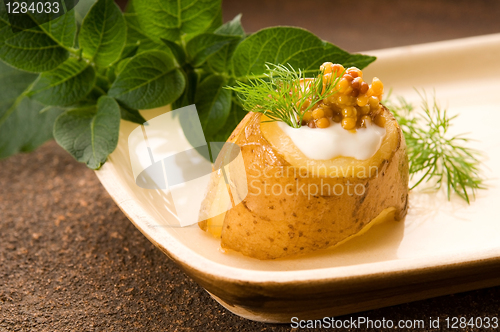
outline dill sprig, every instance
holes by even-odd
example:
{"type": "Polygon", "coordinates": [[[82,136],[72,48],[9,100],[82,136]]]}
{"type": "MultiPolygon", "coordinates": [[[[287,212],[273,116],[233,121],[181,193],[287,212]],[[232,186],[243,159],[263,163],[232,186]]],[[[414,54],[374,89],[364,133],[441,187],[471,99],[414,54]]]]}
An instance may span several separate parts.
{"type": "Polygon", "coordinates": [[[296,70],[290,65],[286,66],[267,63],[266,65],[267,71],[264,79],[260,78],[249,80],[248,84],[243,82],[238,81],[236,86],[226,88],[236,92],[244,110],[249,111],[263,113],[272,121],[282,121],[294,128],[300,128],[302,124],[302,120],[304,113],[311,109],[320,101],[336,92],[334,88],[339,81],[340,77],[333,75],[329,78],[325,79],[321,70],[311,78],[307,78],[302,70],[296,70]]]}
{"type": "Polygon", "coordinates": [[[447,133],[451,123],[457,116],[448,116],[446,109],[441,109],[434,98],[432,105],[428,103],[426,96],[420,95],[422,99],[421,112],[416,111],[413,105],[408,103],[404,98],[399,98],[399,104],[393,104],[387,100],[383,103],[392,111],[402,130],[406,141],[409,160],[409,168],[410,178],[416,178],[417,182],[413,185],[412,189],[424,182],[430,182],[435,190],[445,186],[449,200],[453,191],[470,204],[470,196],[474,197],[477,190],[486,188],[483,185],[484,181],[480,174],[479,165],[480,152],[465,146],[470,140],[462,135],[448,137],[447,133]]]}
{"type": "MultiPolygon", "coordinates": [[[[462,135],[449,137],[448,130],[456,116],[448,116],[446,109],[441,109],[434,98],[432,105],[428,104],[427,97],[421,95],[422,99],[421,111],[416,111],[413,105],[408,103],[405,99],[399,97],[399,103],[391,103],[388,96],[383,102],[393,113],[401,128],[406,141],[409,164],[409,177],[417,180],[411,189],[423,183],[430,183],[435,190],[445,187],[449,200],[452,192],[456,193],[468,203],[478,189],[484,189],[484,181],[480,174],[479,152],[466,146],[470,140],[462,135]]],[[[244,110],[266,114],[270,121],[281,121],[296,129],[301,126],[304,113],[314,108],[317,103],[337,92],[336,86],[341,76],[333,76],[329,79],[325,79],[322,71],[317,72],[312,78],[306,78],[305,73],[300,70],[296,70],[291,66],[278,65],[267,63],[265,78],[250,79],[247,83],[238,81],[236,86],[226,88],[236,92],[244,110]]]]}

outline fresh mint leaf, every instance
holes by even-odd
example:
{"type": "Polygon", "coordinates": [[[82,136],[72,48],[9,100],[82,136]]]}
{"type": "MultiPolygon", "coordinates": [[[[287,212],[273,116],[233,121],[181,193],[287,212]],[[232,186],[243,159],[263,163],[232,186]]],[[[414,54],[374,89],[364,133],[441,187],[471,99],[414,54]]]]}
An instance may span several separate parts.
{"type": "Polygon", "coordinates": [[[9,116],[4,119],[0,120],[0,159],[10,156],[19,152],[30,152],[38,147],[48,140],[52,139],[52,130],[54,122],[57,117],[63,110],[59,108],[51,108],[41,114],[39,113],[45,106],[24,96],[13,109],[9,116]]]}
{"type": "Polygon", "coordinates": [[[75,17],[78,24],[81,25],[82,22],[84,18],[90,10],[90,9],[94,4],[97,0],[79,0],[77,5],[76,5],[74,9],[75,11],[75,17]]]}
{"type": "Polygon", "coordinates": [[[143,125],[146,121],[146,119],[140,114],[138,110],[129,108],[123,105],[120,105],[121,119],[143,125]]]}
{"type": "Polygon", "coordinates": [[[79,36],[79,45],[83,50],[83,56],[91,60],[99,67],[106,67],[117,61],[120,57],[125,46],[126,40],[126,23],[120,8],[115,4],[113,0],[98,0],[92,7],[86,17],[84,18],[79,36]]]}
{"type": "Polygon", "coordinates": [[[84,98],[92,89],[94,85],[96,76],[94,69],[84,61],[78,60],[74,58],[70,58],[65,62],[54,70],[42,73],[32,90],[31,95],[32,98],[46,105],[64,106],[73,104],[84,98]]]}
{"type": "Polygon", "coordinates": [[[118,140],[120,121],[120,108],[117,102],[112,98],[105,96],[98,99],[97,108],[93,111],[77,109],[67,111],[59,116],[56,120],[54,127],[54,136],[59,145],[67,151],[80,162],[86,163],[89,168],[95,169],[99,169],[106,160],[108,155],[116,148],[118,140]]]}
{"type": "MultiPolygon", "coordinates": [[[[134,7],[134,1],[129,1],[124,15],[126,21],[127,27],[127,41],[126,46],[124,52],[130,52],[130,49],[137,47],[136,54],[152,50],[161,50],[173,54],[170,48],[160,41],[158,42],[154,41],[148,36],[144,33],[140,27],[139,22],[137,19],[137,14],[134,7]]],[[[122,58],[126,57],[122,55],[122,58]]]]}
{"type": "Polygon", "coordinates": [[[42,114],[38,114],[44,106],[26,97],[25,93],[36,79],[37,75],[25,72],[15,69],[0,61],[0,80],[2,83],[2,89],[0,89],[0,159],[19,152],[26,152],[34,149],[52,137],[52,129],[55,118],[60,114],[61,110],[57,109],[52,109],[48,110],[42,114]]]}
{"type": "Polygon", "coordinates": [[[0,62],[0,82],[2,82],[2,87],[0,90],[0,105],[4,106],[13,103],[15,99],[22,95],[35,80],[39,76],[36,74],[30,73],[18,70],[12,67],[1,61],[0,62]]]}
{"type": "Polygon", "coordinates": [[[108,81],[108,82],[112,82],[116,79],[116,75],[115,70],[117,69],[113,66],[106,68],[106,77],[108,81]]]}
{"type": "Polygon", "coordinates": [[[339,53],[339,49],[330,44],[326,44],[316,36],[308,31],[303,29],[292,27],[275,27],[264,29],[248,37],[239,44],[234,52],[232,59],[231,66],[235,77],[241,80],[245,80],[249,78],[262,76],[266,70],[265,64],[268,63],[288,65],[289,64],[294,68],[299,68],[304,71],[316,71],[322,63],[328,61],[343,64],[347,60],[347,65],[355,62],[358,58],[363,60],[358,62],[361,64],[368,62],[365,55],[350,55],[346,52],[339,53]]]}
{"type": "Polygon", "coordinates": [[[39,26],[45,33],[50,36],[57,42],[64,47],[69,48],[73,47],[75,43],[76,33],[77,28],[76,23],[74,10],[72,10],[67,13],[53,20],[51,20],[39,26]]]}
{"type": "Polygon", "coordinates": [[[130,58],[134,56],[138,53],[140,45],[140,41],[137,41],[136,44],[126,44],[122,53],[121,58],[122,59],[130,58]]]}
{"type": "Polygon", "coordinates": [[[221,128],[214,134],[209,138],[211,142],[222,142],[226,141],[234,130],[244,117],[248,114],[238,103],[233,101],[231,105],[231,109],[227,120],[221,128]]]}
{"type": "Polygon", "coordinates": [[[140,28],[137,19],[137,13],[130,13],[126,12],[124,16],[127,26],[127,40],[124,52],[128,52],[131,48],[139,48],[135,53],[140,53],[146,51],[158,49],[161,49],[165,46],[161,44],[154,41],[145,35],[140,28]]]}
{"type": "Polygon", "coordinates": [[[81,100],[76,103],[71,105],[67,107],[64,108],[68,109],[75,109],[88,108],[95,107],[99,98],[104,95],[103,91],[100,91],[94,84],[94,87],[87,96],[86,96],[81,100]]]}
{"type": "Polygon", "coordinates": [[[214,31],[215,34],[224,35],[238,36],[243,37],[245,36],[245,32],[241,22],[242,13],[237,15],[231,21],[227,22],[214,31]]]}
{"type": "Polygon", "coordinates": [[[133,4],[140,26],[145,34],[157,42],[162,38],[173,41],[187,40],[196,35],[205,32],[211,32],[221,25],[221,0],[182,0],[174,1],[152,0],[133,0],[133,4]]]}
{"type": "Polygon", "coordinates": [[[173,56],[161,51],[149,51],[137,55],[129,61],[118,75],[115,81],[108,92],[108,95],[115,98],[128,107],[138,109],[148,109],[163,106],[174,102],[183,93],[185,86],[185,80],[182,72],[173,56]]]}
{"type": "Polygon", "coordinates": [[[227,83],[223,77],[215,75],[212,75],[207,78],[198,85],[196,92],[195,102],[205,136],[209,137],[217,133],[224,125],[228,118],[231,107],[231,91],[223,88],[227,83]]]}
{"type": "Polygon", "coordinates": [[[201,66],[209,57],[218,51],[225,46],[234,41],[241,38],[237,36],[224,35],[220,35],[211,33],[204,33],[194,37],[187,43],[186,48],[189,60],[192,66],[197,67],[201,66]]]}
{"type": "Polygon", "coordinates": [[[182,48],[181,46],[176,43],[162,38],[162,42],[168,47],[177,61],[181,66],[185,64],[186,60],[186,56],[185,52],[182,48]]]}
{"type": "Polygon", "coordinates": [[[100,75],[99,72],[96,76],[94,87],[98,87],[103,93],[110,89],[110,81],[106,75],[106,73],[102,73],[105,75],[100,75]]]}
{"type": "Polygon", "coordinates": [[[333,61],[327,60],[335,63],[341,63],[345,68],[353,66],[362,69],[369,65],[371,63],[377,59],[373,56],[364,55],[360,54],[351,54],[328,42],[324,42],[324,46],[325,50],[324,58],[329,59],[336,59],[333,61]]]}
{"type": "MultiPolygon", "coordinates": [[[[51,136],[50,128],[55,119],[63,110],[53,106],[43,108],[42,104],[66,107],[54,125],[54,132],[59,143],[78,159],[92,168],[99,168],[116,146],[120,118],[137,123],[146,122],[138,110],[172,104],[173,109],[196,103],[207,141],[223,141],[228,137],[243,117],[247,114],[224,86],[234,84],[236,80],[246,80],[262,76],[265,70],[265,63],[288,64],[307,72],[316,70],[322,62],[329,61],[362,68],[373,61],[373,57],[348,53],[302,29],[290,27],[280,27],[265,29],[247,37],[241,23],[241,15],[222,25],[221,0],[130,0],[124,15],[111,0],[81,0],[73,11],[46,23],[15,33],[5,12],[4,0],[0,0],[0,58],[9,65],[27,71],[43,73],[37,77],[0,63],[0,79],[8,84],[0,93],[0,157],[33,148],[51,136]]],[[[35,23],[47,15],[29,15],[35,23]]]]}
{"type": "MultiPolygon", "coordinates": [[[[220,10],[211,18],[211,22],[210,26],[203,32],[211,33],[209,32],[213,32],[216,30],[222,25],[223,21],[222,10],[220,10]]],[[[200,33],[192,33],[191,35],[187,35],[185,39],[186,40],[192,39],[191,38],[191,37],[200,33]]]]}
{"type": "MultiPolygon", "coordinates": [[[[116,66],[114,74],[117,75],[119,75],[125,67],[130,61],[133,58],[124,58],[126,59],[121,60],[116,66]]],[[[116,80],[116,76],[115,79],[112,81],[116,80]]]]}
{"type": "Polygon", "coordinates": [[[185,79],[185,87],[184,91],[180,97],[176,101],[172,103],[172,109],[174,110],[186,106],[194,104],[195,100],[195,94],[197,90],[197,86],[200,80],[200,75],[199,71],[197,71],[187,68],[187,70],[183,72],[185,79]]]}
{"type": "Polygon", "coordinates": [[[41,72],[53,69],[66,60],[69,56],[66,44],[70,44],[71,37],[75,30],[75,25],[74,12],[71,11],[58,18],[53,22],[48,22],[42,25],[38,26],[14,33],[6,12],[3,0],[0,0],[0,59],[13,66],[19,69],[32,72],[41,72]]]}
{"type": "Polygon", "coordinates": [[[224,24],[220,27],[213,33],[223,35],[228,35],[240,37],[236,39],[229,44],[224,46],[217,52],[210,57],[207,61],[207,63],[212,72],[217,73],[227,73],[228,65],[230,61],[236,47],[242,41],[245,36],[244,30],[241,24],[241,13],[232,20],[224,24]]]}
{"type": "Polygon", "coordinates": [[[177,99],[181,95],[184,90],[185,83],[184,76],[173,56],[161,51],[149,51],[137,55],[128,61],[120,72],[108,93],[112,97],[116,98],[126,106],[137,109],[148,109],[163,106],[171,103],[177,99]]]}
{"type": "Polygon", "coordinates": [[[234,75],[239,78],[244,80],[248,76],[258,76],[263,74],[266,70],[265,64],[268,62],[275,64],[285,64],[289,63],[295,68],[300,68],[303,70],[312,69],[317,58],[321,57],[324,49],[322,41],[317,37],[311,33],[303,29],[288,27],[275,27],[263,29],[248,37],[242,42],[237,47],[232,58],[232,66],[234,75]]]}

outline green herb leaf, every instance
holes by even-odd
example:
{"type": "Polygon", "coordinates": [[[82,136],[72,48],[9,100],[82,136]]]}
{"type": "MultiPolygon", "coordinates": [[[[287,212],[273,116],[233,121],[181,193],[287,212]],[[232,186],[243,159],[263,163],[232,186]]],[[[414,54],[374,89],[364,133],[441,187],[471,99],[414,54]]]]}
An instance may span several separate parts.
{"type": "Polygon", "coordinates": [[[266,70],[265,64],[268,63],[290,65],[294,68],[299,68],[304,72],[316,71],[323,62],[329,61],[334,63],[349,64],[356,62],[358,58],[367,62],[366,57],[362,55],[351,55],[347,57],[348,53],[343,51],[339,57],[338,48],[332,48],[331,44],[326,43],[308,31],[299,28],[289,27],[275,27],[261,30],[247,38],[238,45],[232,58],[232,68],[234,76],[241,80],[254,77],[263,77],[266,70]]]}
{"type": "Polygon", "coordinates": [[[93,111],[85,110],[70,110],[60,115],[57,119],[54,126],[54,136],[59,145],[61,146],[80,162],[86,163],[89,168],[95,169],[99,169],[106,160],[108,155],[116,148],[118,140],[120,121],[120,109],[118,103],[112,98],[105,96],[98,99],[97,109],[93,111]]]}
{"type": "Polygon", "coordinates": [[[39,113],[43,106],[37,102],[31,100],[25,96],[25,91],[29,90],[37,75],[17,70],[0,61],[0,80],[2,83],[2,89],[0,89],[0,159],[19,152],[27,152],[34,149],[46,141],[52,138],[52,129],[55,119],[60,113],[61,109],[50,109],[42,114],[39,113]]]}
{"type": "Polygon", "coordinates": [[[144,33],[157,42],[162,38],[172,41],[180,41],[182,36],[183,40],[187,40],[192,36],[215,29],[222,24],[221,19],[221,0],[183,0],[173,1],[151,0],[133,0],[133,5],[137,14],[137,18],[144,33]]]}
{"type": "Polygon", "coordinates": [[[121,58],[123,59],[130,58],[138,54],[139,49],[140,45],[140,41],[137,42],[137,43],[133,45],[131,44],[126,44],[122,53],[121,58]]]}
{"type": "Polygon", "coordinates": [[[121,119],[143,125],[146,121],[146,119],[140,114],[138,110],[129,108],[123,105],[120,105],[121,119]]]}
{"type": "MultiPolygon", "coordinates": [[[[211,18],[211,23],[207,29],[203,32],[213,32],[219,28],[222,24],[223,23],[222,10],[218,10],[216,14],[212,17],[211,18]]],[[[191,33],[191,34],[186,36],[185,40],[187,40],[191,39],[191,37],[197,34],[199,34],[199,32],[195,33],[191,33]]],[[[220,1],[219,3],[219,7],[221,5],[220,1]]]]}
{"type": "Polygon", "coordinates": [[[214,31],[215,34],[224,35],[238,36],[243,37],[245,36],[245,32],[241,22],[242,13],[237,15],[231,21],[227,22],[214,31]]]}
{"type": "Polygon", "coordinates": [[[184,72],[185,78],[185,87],[184,91],[180,97],[176,101],[172,103],[172,109],[174,110],[185,106],[192,105],[195,101],[195,96],[197,89],[197,87],[201,79],[199,71],[193,70],[189,68],[185,68],[188,69],[184,72]]]}
{"type": "Polygon", "coordinates": [[[162,42],[168,47],[177,61],[181,66],[185,64],[186,60],[186,56],[185,52],[182,48],[181,46],[176,43],[162,38],[162,42]]]}
{"type": "Polygon", "coordinates": [[[106,72],[103,73],[101,70],[101,74],[97,73],[95,82],[94,87],[95,91],[97,89],[103,96],[108,89],[109,91],[110,85],[110,81],[106,75],[106,72]]]}
{"type": "Polygon", "coordinates": [[[354,66],[360,69],[364,68],[377,59],[373,56],[364,55],[360,54],[351,54],[328,42],[324,42],[324,52],[323,58],[330,62],[342,64],[346,68],[354,66]],[[328,60],[332,58],[334,60],[328,60]]]}
{"type": "Polygon", "coordinates": [[[72,104],[77,102],[84,98],[91,90],[94,85],[96,75],[94,69],[84,61],[80,61],[74,58],[70,58],[65,62],[54,70],[42,73],[39,78],[34,87],[31,94],[32,98],[46,105],[64,106],[72,104]]]}
{"type": "Polygon", "coordinates": [[[229,64],[232,56],[237,45],[242,41],[245,36],[244,30],[241,24],[241,13],[232,20],[224,24],[214,32],[215,34],[236,36],[237,38],[229,44],[222,47],[219,51],[214,54],[207,60],[207,64],[214,73],[227,73],[229,64]]]}
{"type": "Polygon", "coordinates": [[[66,60],[70,56],[66,45],[71,43],[75,30],[75,26],[74,11],[70,11],[53,21],[18,32],[14,33],[8,18],[3,1],[4,0],[0,0],[0,59],[13,66],[20,69],[32,72],[41,72],[53,69],[66,60]]]}
{"type": "MultiPolygon", "coordinates": [[[[115,69],[115,75],[119,75],[125,67],[130,61],[133,58],[125,58],[116,64],[115,69]]],[[[115,78],[116,80],[116,77],[115,78]]]]}
{"type": "Polygon", "coordinates": [[[241,121],[248,113],[248,112],[243,109],[239,103],[233,101],[231,105],[231,109],[227,120],[223,126],[214,134],[210,138],[210,142],[222,142],[226,141],[237,126],[241,121]]]}
{"type": "Polygon", "coordinates": [[[207,139],[218,132],[224,125],[228,118],[231,106],[231,91],[224,89],[227,80],[220,76],[212,75],[207,78],[198,85],[197,89],[195,102],[205,136],[207,139]]]}
{"type": "Polygon", "coordinates": [[[133,5],[135,1],[129,1],[124,16],[127,26],[127,40],[124,52],[129,52],[130,48],[134,48],[138,46],[137,54],[145,51],[158,49],[163,50],[164,46],[162,43],[153,41],[153,40],[144,34],[140,27],[135,10],[133,5]]]}
{"type": "Polygon", "coordinates": [[[126,45],[124,49],[124,53],[129,52],[131,48],[136,48],[136,47],[142,51],[157,49],[160,45],[147,37],[143,35],[139,28],[135,13],[125,13],[124,16],[127,26],[127,40],[126,45]]]}
{"type": "Polygon", "coordinates": [[[0,80],[2,83],[2,89],[0,89],[0,105],[4,106],[8,106],[12,104],[16,98],[23,94],[28,87],[34,82],[38,75],[18,70],[0,61],[0,80]]]}
{"type": "Polygon", "coordinates": [[[41,114],[39,113],[45,106],[24,96],[13,109],[10,115],[1,121],[0,126],[0,159],[10,156],[19,152],[30,152],[52,138],[52,130],[55,120],[62,112],[61,108],[52,107],[41,114]]]}
{"type": "Polygon", "coordinates": [[[113,66],[109,67],[106,70],[105,76],[106,76],[108,83],[111,82],[112,82],[116,79],[116,75],[115,72],[116,68],[113,66]]]}
{"type": "Polygon", "coordinates": [[[79,44],[83,51],[83,55],[95,63],[98,67],[105,67],[110,65],[117,61],[122,53],[126,42],[126,23],[120,8],[115,4],[113,0],[98,0],[92,7],[83,22],[79,36],[79,44]]]}
{"type": "Polygon", "coordinates": [[[128,107],[138,109],[148,109],[163,106],[173,102],[180,96],[184,90],[185,84],[184,76],[177,63],[171,55],[161,51],[149,51],[137,55],[129,61],[118,75],[115,81],[108,92],[108,95],[115,98],[128,107]]]}
{"type": "Polygon", "coordinates": [[[75,43],[76,33],[77,28],[74,10],[72,10],[67,13],[53,20],[48,21],[40,26],[43,31],[45,31],[47,35],[51,36],[54,40],[58,42],[64,47],[69,48],[73,47],[75,43]]]}
{"type": "MultiPolygon", "coordinates": [[[[5,9],[4,0],[0,0],[0,58],[10,65],[23,70],[42,73],[36,81],[26,85],[4,104],[0,100],[0,128],[12,137],[4,151],[17,151],[34,146],[47,137],[45,128],[61,110],[53,107],[44,108],[40,115],[42,104],[64,106],[67,112],[59,117],[59,126],[67,125],[69,129],[58,128],[59,138],[72,137],[71,130],[83,133],[80,138],[73,137],[71,153],[94,168],[99,167],[112,148],[86,147],[81,142],[93,142],[93,134],[81,131],[92,123],[99,123],[106,113],[103,109],[116,107],[107,96],[115,99],[122,119],[142,124],[144,120],[138,110],[160,107],[172,103],[172,109],[197,103],[207,140],[221,140],[226,139],[246,113],[238,100],[232,98],[232,92],[221,88],[225,83],[230,85],[265,78],[265,63],[290,64],[308,74],[315,72],[322,62],[331,61],[361,68],[375,59],[361,55],[352,55],[302,29],[283,27],[265,29],[247,38],[241,23],[241,14],[222,26],[221,0],[129,0],[125,15],[121,13],[112,0],[81,0],[73,10],[57,19],[13,34],[5,9]],[[31,137],[22,130],[16,130],[22,136],[17,136],[4,128],[8,123],[19,127],[24,125],[19,119],[28,116],[42,122],[40,135],[30,126],[28,132],[33,134],[33,144],[22,140],[31,137]],[[74,149],[75,143],[82,149],[74,149]],[[104,103],[97,109],[100,100],[104,103]],[[76,21],[81,24],[78,30],[76,21]]],[[[35,22],[47,15],[30,15],[35,22]]],[[[10,94],[13,90],[9,88],[3,89],[10,94]]],[[[103,134],[103,139],[113,140],[103,134]]]]}
{"type": "Polygon", "coordinates": [[[223,47],[228,44],[241,38],[237,36],[220,35],[209,33],[205,33],[196,36],[189,41],[186,46],[186,50],[188,54],[189,60],[193,67],[198,67],[202,65],[209,57],[218,51],[223,47]]]}
{"type": "Polygon", "coordinates": [[[75,16],[76,20],[79,25],[82,23],[84,18],[90,10],[90,9],[94,4],[97,0],[79,0],[77,5],[76,5],[74,9],[75,11],[75,16]]]}

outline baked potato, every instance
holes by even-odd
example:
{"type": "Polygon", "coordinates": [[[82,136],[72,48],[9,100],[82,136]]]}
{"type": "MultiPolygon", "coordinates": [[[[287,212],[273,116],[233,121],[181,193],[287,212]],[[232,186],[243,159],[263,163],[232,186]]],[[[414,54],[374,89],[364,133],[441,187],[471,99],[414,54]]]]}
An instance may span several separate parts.
{"type": "MultiPolygon", "coordinates": [[[[248,193],[244,199],[226,212],[199,222],[200,228],[221,239],[221,248],[234,250],[247,256],[259,259],[274,259],[292,255],[301,254],[333,246],[359,233],[373,221],[379,219],[403,219],[407,213],[408,203],[408,164],[405,141],[398,123],[388,110],[381,105],[377,115],[386,132],[376,153],[366,160],[340,156],[329,160],[311,160],[293,143],[276,122],[269,122],[265,114],[251,112],[241,121],[228,140],[240,147],[245,167],[248,193]]],[[[221,199],[221,191],[225,190],[223,174],[220,170],[214,173],[206,198],[202,205],[201,215],[209,215],[208,211],[229,204],[221,199]]]]}

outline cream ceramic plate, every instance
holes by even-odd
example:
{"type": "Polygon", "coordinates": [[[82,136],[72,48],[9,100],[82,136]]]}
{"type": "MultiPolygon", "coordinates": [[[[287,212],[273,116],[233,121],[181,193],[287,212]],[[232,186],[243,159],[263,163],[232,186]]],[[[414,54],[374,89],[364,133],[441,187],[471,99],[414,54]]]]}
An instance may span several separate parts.
{"type": "MultiPolygon", "coordinates": [[[[375,226],[366,233],[337,248],[298,258],[272,261],[260,261],[237,254],[225,254],[220,251],[218,241],[210,237],[195,226],[183,228],[169,226],[175,218],[172,213],[172,202],[168,193],[138,188],[135,184],[128,155],[128,134],[138,125],[122,122],[118,147],[97,175],[104,186],[122,210],[145,236],[177,263],[227,309],[241,316],[254,320],[272,322],[290,322],[290,318],[295,316],[301,319],[319,318],[355,312],[457,292],[500,284],[500,220],[498,211],[500,199],[500,95],[500,34],[369,52],[379,59],[365,71],[365,77],[378,76],[393,93],[419,103],[419,98],[413,88],[425,89],[431,96],[433,91],[442,106],[447,106],[451,114],[460,114],[452,131],[458,133],[467,132],[475,141],[472,146],[485,152],[484,173],[489,179],[489,190],[479,192],[475,201],[469,206],[455,196],[449,203],[443,193],[428,194],[414,191],[410,196],[410,210],[405,222],[391,222],[375,226]]],[[[158,115],[163,110],[142,112],[148,119],[158,115]]]]}

